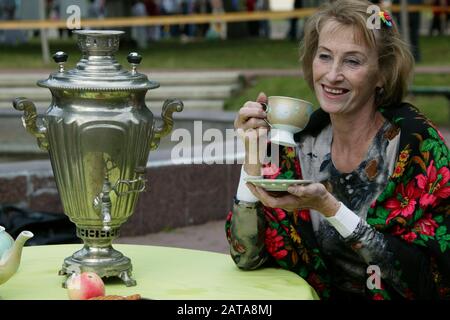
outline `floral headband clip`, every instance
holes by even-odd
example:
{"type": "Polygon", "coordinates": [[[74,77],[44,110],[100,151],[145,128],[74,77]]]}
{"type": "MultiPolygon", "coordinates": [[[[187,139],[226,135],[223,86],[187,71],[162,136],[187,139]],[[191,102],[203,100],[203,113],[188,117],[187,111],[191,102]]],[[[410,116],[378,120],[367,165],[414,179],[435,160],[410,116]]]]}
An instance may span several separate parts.
{"type": "Polygon", "coordinates": [[[392,27],[393,23],[393,21],[391,17],[387,12],[381,11],[379,12],[379,16],[381,20],[386,26],[391,27],[392,27]]]}

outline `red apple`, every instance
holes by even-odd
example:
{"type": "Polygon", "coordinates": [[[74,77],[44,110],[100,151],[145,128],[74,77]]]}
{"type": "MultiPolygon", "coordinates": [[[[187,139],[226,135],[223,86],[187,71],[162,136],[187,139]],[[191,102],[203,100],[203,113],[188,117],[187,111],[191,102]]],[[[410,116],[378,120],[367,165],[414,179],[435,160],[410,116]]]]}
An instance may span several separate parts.
{"type": "Polygon", "coordinates": [[[100,277],[96,273],[92,272],[82,272],[81,274],[77,273],[73,273],[66,281],[69,298],[72,300],[87,300],[91,298],[105,295],[105,288],[104,283],[100,277]]]}

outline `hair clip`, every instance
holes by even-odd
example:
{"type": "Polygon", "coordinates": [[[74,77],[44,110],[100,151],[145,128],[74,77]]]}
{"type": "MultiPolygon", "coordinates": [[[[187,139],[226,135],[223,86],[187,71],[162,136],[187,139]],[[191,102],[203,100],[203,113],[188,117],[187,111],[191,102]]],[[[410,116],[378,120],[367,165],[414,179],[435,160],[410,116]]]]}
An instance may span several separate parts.
{"type": "Polygon", "coordinates": [[[393,22],[391,17],[387,12],[381,11],[379,12],[379,16],[382,22],[389,27],[392,27],[393,22]]]}

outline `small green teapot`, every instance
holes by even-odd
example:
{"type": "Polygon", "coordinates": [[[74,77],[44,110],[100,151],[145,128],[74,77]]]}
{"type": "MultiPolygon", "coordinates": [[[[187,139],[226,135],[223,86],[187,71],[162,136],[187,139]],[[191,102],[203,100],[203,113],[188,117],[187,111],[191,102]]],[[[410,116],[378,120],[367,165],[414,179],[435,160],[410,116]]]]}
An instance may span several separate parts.
{"type": "Polygon", "coordinates": [[[20,264],[22,249],[26,241],[34,236],[32,232],[26,231],[22,231],[17,238],[16,241],[6,232],[4,227],[0,226],[0,285],[4,283],[12,277],[17,270],[20,264]]]}

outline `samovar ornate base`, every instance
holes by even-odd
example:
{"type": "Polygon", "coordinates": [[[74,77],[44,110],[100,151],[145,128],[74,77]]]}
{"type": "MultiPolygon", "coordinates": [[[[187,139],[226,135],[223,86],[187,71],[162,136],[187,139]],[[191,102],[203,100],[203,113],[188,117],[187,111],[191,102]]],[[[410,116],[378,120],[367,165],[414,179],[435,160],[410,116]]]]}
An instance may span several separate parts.
{"type": "Polygon", "coordinates": [[[157,149],[161,138],[171,132],[173,125],[173,113],[183,111],[183,103],[176,99],[167,99],[163,104],[161,116],[163,124],[159,126],[146,104],[145,97],[148,90],[159,88],[159,83],[149,80],[146,75],[140,73],[136,70],[143,57],[133,52],[126,57],[132,68],[125,71],[114,56],[119,47],[119,37],[125,32],[110,30],[79,30],[74,32],[78,38],[78,45],[82,53],[81,59],[73,70],[66,70],[64,65],[69,57],[65,52],[57,52],[53,57],[59,68],[46,79],[38,81],[39,86],[50,89],[52,96],[52,101],[46,113],[39,120],[34,103],[21,96],[12,101],[14,108],[24,112],[22,120],[28,132],[35,136],[40,148],[49,152],[52,168],[65,213],[77,227],[77,236],[83,240],[85,247],[65,259],[59,274],[68,276],[74,273],[89,271],[97,273],[101,277],[119,277],[128,286],[137,285],[132,276],[132,265],[130,259],[112,247],[112,241],[119,236],[119,228],[133,213],[140,193],[146,190],[145,169],[147,165],[149,151],[157,149]]]}
{"type": "MultiPolygon", "coordinates": [[[[78,237],[82,238],[85,244],[82,249],[75,252],[72,256],[65,258],[62,268],[59,272],[59,275],[64,275],[69,276],[73,273],[89,272],[93,272],[103,278],[116,277],[120,278],[127,286],[135,286],[136,282],[132,277],[132,267],[131,260],[120,252],[112,247],[111,241],[118,236],[119,228],[109,230],[97,229],[85,229],[77,228],[77,233],[78,237]],[[88,234],[95,235],[94,242],[89,241],[88,234]],[[103,244],[99,239],[103,240],[103,244]]],[[[65,289],[67,279],[65,279],[62,284],[65,289]]]]}

